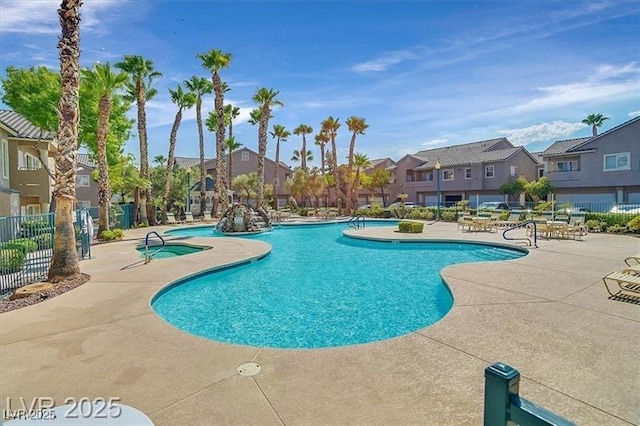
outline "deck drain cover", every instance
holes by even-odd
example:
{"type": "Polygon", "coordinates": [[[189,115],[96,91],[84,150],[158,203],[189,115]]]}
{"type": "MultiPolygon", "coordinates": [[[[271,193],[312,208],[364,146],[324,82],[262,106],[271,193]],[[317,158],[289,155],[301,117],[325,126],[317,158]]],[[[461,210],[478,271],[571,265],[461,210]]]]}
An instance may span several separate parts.
{"type": "Polygon", "coordinates": [[[261,371],[261,367],[260,365],[256,363],[250,362],[251,363],[246,363],[239,366],[237,370],[240,375],[245,376],[252,376],[259,373],[261,371]]]}

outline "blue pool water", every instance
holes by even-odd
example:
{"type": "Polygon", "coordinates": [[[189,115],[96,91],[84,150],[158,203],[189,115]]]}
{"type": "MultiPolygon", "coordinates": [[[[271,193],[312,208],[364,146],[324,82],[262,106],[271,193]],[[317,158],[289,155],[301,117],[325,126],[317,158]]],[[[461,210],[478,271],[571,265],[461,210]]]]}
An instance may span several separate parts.
{"type": "MultiPolygon", "coordinates": [[[[345,224],[326,225],[278,228],[271,232],[249,237],[266,241],[273,246],[271,254],[258,261],[192,277],[162,291],[152,302],[152,307],[159,316],[180,329],[205,338],[231,343],[274,348],[311,348],[332,347],[370,342],[399,336],[435,323],[449,311],[453,303],[451,294],[438,273],[445,266],[456,263],[513,259],[523,256],[523,252],[485,245],[457,243],[408,243],[398,244],[350,239],[342,235],[345,224]]],[[[172,235],[214,235],[211,227],[176,230],[172,235]]]]}

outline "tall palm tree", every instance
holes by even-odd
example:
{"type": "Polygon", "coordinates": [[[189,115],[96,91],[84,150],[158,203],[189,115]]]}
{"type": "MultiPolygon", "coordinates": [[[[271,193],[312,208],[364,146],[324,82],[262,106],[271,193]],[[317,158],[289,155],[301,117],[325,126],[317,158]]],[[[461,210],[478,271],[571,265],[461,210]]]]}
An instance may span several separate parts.
{"type": "Polygon", "coordinates": [[[233,138],[233,121],[239,116],[240,112],[240,108],[234,106],[228,103],[225,107],[225,122],[228,126],[229,129],[228,134],[228,138],[233,138]]]}
{"type": "Polygon", "coordinates": [[[306,135],[310,134],[314,131],[311,126],[305,124],[301,124],[292,131],[296,135],[302,135],[302,147],[300,151],[299,156],[301,160],[301,166],[304,170],[308,170],[307,166],[307,162],[306,135]]]}
{"type": "Polygon", "coordinates": [[[354,192],[352,188],[354,184],[357,185],[357,181],[353,182],[352,180],[355,144],[357,135],[363,135],[368,127],[364,118],[357,117],[352,115],[346,122],[348,128],[352,133],[349,150],[348,165],[348,174],[347,191],[348,195],[346,208],[348,213],[351,213],[353,205],[352,204],[352,193],[354,192]]]}
{"type": "Polygon", "coordinates": [[[82,69],[81,74],[86,85],[99,96],[98,105],[97,148],[98,174],[98,196],[99,214],[98,235],[101,235],[103,231],[109,230],[109,217],[108,215],[111,197],[111,190],[107,160],[107,139],[109,131],[109,119],[111,111],[111,107],[112,97],[116,91],[124,86],[128,78],[126,72],[114,73],[109,63],[103,65],[96,63],[92,69],[82,69]]]}
{"type": "Polygon", "coordinates": [[[228,175],[227,180],[229,187],[228,189],[231,189],[232,178],[233,174],[232,167],[233,166],[232,161],[232,153],[244,145],[237,141],[233,135],[225,140],[225,148],[227,151],[228,158],[227,161],[227,167],[228,175]]]}
{"type": "MultiPolygon", "coordinates": [[[[138,55],[124,55],[124,61],[116,63],[115,66],[128,74],[129,78],[129,82],[127,86],[131,97],[136,100],[137,110],[137,121],[140,155],[140,178],[148,182],[149,176],[148,149],[148,142],[145,105],[147,101],[151,99],[157,94],[157,90],[151,87],[152,82],[163,75],[159,72],[154,70],[153,62],[138,55]]],[[[148,213],[151,206],[147,207],[147,203],[149,196],[149,187],[139,189],[140,223],[146,227],[149,223],[149,217],[148,213]]],[[[152,215],[153,220],[155,220],[154,215],[152,215]]]]}
{"type": "Polygon", "coordinates": [[[586,118],[582,120],[582,123],[592,126],[592,135],[593,137],[597,136],[597,128],[602,126],[604,122],[610,118],[604,116],[600,113],[596,114],[589,114],[586,118]]]}
{"type": "Polygon", "coordinates": [[[209,70],[212,74],[212,81],[215,95],[214,104],[215,113],[218,125],[216,131],[216,165],[215,190],[217,201],[214,205],[213,215],[219,203],[223,211],[227,209],[228,203],[226,176],[224,168],[224,144],[225,136],[224,113],[224,96],[225,88],[219,73],[222,69],[227,68],[230,64],[232,57],[231,53],[225,53],[218,49],[212,49],[207,52],[196,55],[201,61],[203,67],[209,70]]]}
{"type": "Polygon", "coordinates": [[[196,115],[199,139],[199,146],[200,162],[199,166],[200,170],[200,211],[202,215],[206,209],[206,181],[205,158],[204,136],[203,132],[202,109],[202,96],[213,92],[213,84],[207,79],[202,77],[192,76],[190,80],[184,80],[185,86],[188,90],[196,95],[196,115]]]}
{"type": "Polygon", "coordinates": [[[322,175],[324,175],[326,166],[325,151],[325,145],[329,142],[329,138],[325,131],[320,131],[315,137],[315,145],[320,146],[321,158],[321,165],[320,170],[322,175]]]}
{"type": "Polygon", "coordinates": [[[312,161],[314,157],[311,151],[306,151],[304,155],[301,150],[293,150],[291,161],[295,162],[299,162],[302,164],[304,160],[304,162],[308,161],[312,161]]]}
{"type": "Polygon", "coordinates": [[[274,180],[274,208],[278,211],[278,188],[282,185],[279,185],[279,175],[280,161],[279,157],[280,151],[280,143],[287,141],[291,134],[284,126],[276,123],[273,127],[273,131],[269,133],[272,137],[276,139],[275,163],[274,180]]]}
{"type": "Polygon", "coordinates": [[[332,150],[331,155],[330,167],[334,182],[334,185],[336,189],[336,198],[346,198],[345,194],[342,192],[340,184],[340,177],[338,172],[336,139],[337,131],[340,128],[339,119],[335,119],[331,116],[321,122],[322,132],[326,134],[330,141],[332,150]]]}
{"type": "Polygon", "coordinates": [[[191,92],[184,92],[181,86],[179,84],[176,89],[169,89],[171,96],[172,102],[178,106],[171,132],[170,134],[168,159],[166,167],[166,175],[164,188],[162,198],[162,217],[163,223],[167,223],[167,217],[168,199],[171,187],[173,172],[173,168],[175,160],[175,149],[177,137],[177,133],[182,119],[182,114],[184,109],[192,108],[196,102],[196,95],[191,92]]]}
{"type": "Polygon", "coordinates": [[[371,166],[371,162],[367,155],[362,153],[356,153],[354,156],[353,164],[355,167],[355,174],[354,183],[352,187],[352,192],[349,197],[353,200],[355,198],[357,201],[357,192],[359,188],[360,182],[360,175],[361,171],[371,166]]]}
{"type": "Polygon", "coordinates": [[[55,159],[55,190],[56,198],[55,237],[52,263],[48,272],[48,282],[58,282],[66,278],[78,276],[80,272],[77,252],[75,246],[75,239],[73,223],[73,204],[75,199],[78,134],[79,112],[79,95],[80,77],[79,73],[80,41],[80,8],[83,0],[62,0],[61,5],[58,11],[61,28],[61,36],[58,43],[60,58],[61,90],[58,109],[59,123],[57,132],[58,146],[58,152],[55,159]]]}
{"type": "Polygon", "coordinates": [[[265,183],[264,168],[267,146],[267,140],[268,122],[271,117],[272,108],[276,106],[283,106],[283,103],[276,98],[279,92],[272,89],[263,88],[257,90],[252,99],[258,106],[260,111],[260,115],[258,135],[258,163],[257,167],[258,179],[257,204],[260,208],[264,207],[264,189],[265,183]]]}

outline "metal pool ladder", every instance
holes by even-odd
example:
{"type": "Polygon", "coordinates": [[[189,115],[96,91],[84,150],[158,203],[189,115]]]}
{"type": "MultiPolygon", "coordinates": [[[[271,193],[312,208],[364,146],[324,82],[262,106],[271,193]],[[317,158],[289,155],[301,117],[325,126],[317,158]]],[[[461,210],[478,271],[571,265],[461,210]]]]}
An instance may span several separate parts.
{"type": "Polygon", "coordinates": [[[528,246],[531,247],[532,243],[531,239],[526,237],[522,238],[514,238],[506,236],[507,232],[517,229],[529,227],[527,226],[531,224],[533,228],[532,232],[533,240],[533,245],[538,249],[537,240],[537,229],[536,222],[532,220],[526,221],[511,227],[507,229],[503,232],[503,238],[506,240],[516,241],[519,240],[523,240],[528,242],[528,246]]]}
{"type": "Polygon", "coordinates": [[[365,219],[362,215],[358,214],[359,215],[355,215],[349,220],[348,225],[351,229],[352,228],[356,229],[365,228],[365,219]]]}
{"type": "Polygon", "coordinates": [[[165,240],[155,231],[151,231],[146,234],[145,241],[145,258],[144,263],[146,264],[150,262],[153,256],[164,249],[165,245],[165,240]],[[160,239],[161,243],[161,247],[150,254],[149,251],[149,238],[152,234],[156,236],[160,239]]]}

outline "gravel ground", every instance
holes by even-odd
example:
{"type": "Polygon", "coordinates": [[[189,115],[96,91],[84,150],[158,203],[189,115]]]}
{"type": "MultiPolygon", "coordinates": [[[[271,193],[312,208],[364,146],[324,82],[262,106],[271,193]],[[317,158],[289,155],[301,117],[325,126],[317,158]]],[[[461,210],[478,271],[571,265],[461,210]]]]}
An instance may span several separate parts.
{"type": "Polygon", "coordinates": [[[36,304],[40,302],[57,296],[73,289],[89,281],[90,277],[89,275],[84,273],[74,278],[58,282],[49,290],[33,294],[29,297],[15,300],[12,301],[7,299],[0,300],[0,313],[2,313],[27,306],[36,304]]]}

